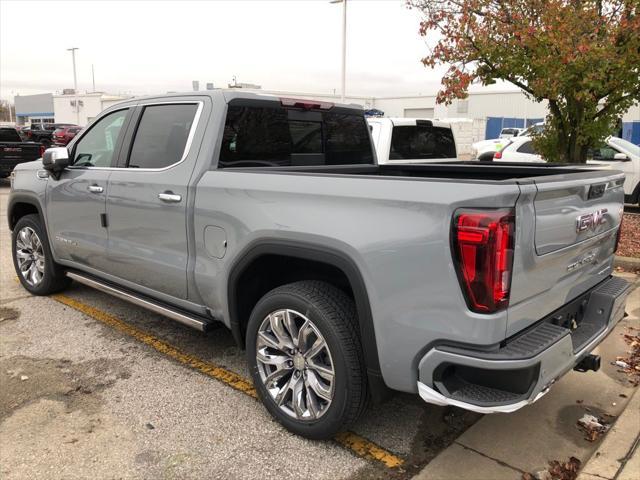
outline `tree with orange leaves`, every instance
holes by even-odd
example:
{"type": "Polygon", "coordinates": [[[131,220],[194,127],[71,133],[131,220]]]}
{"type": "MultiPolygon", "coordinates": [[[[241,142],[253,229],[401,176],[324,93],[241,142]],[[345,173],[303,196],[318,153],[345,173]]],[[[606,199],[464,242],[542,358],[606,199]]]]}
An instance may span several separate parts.
{"type": "Polygon", "coordinates": [[[589,148],[597,145],[610,134],[624,112],[640,100],[640,0],[593,1],[589,0],[408,0],[409,6],[423,11],[424,17],[420,25],[420,34],[432,41],[429,53],[422,61],[425,66],[447,65],[448,69],[442,80],[442,88],[437,97],[439,103],[450,103],[453,99],[466,97],[469,86],[474,82],[486,85],[502,80],[512,83],[536,101],[547,100],[549,109],[544,131],[535,138],[536,147],[548,161],[585,163],[589,148]]]}

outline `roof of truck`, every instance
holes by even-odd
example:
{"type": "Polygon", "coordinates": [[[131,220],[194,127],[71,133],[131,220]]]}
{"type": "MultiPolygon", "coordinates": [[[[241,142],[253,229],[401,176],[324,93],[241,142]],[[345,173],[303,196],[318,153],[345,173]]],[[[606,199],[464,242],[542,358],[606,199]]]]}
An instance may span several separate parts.
{"type": "Polygon", "coordinates": [[[135,104],[142,101],[155,100],[160,101],[170,99],[185,97],[202,97],[207,96],[213,99],[218,99],[221,97],[227,103],[233,99],[240,98],[277,101],[284,98],[288,98],[318,103],[329,103],[334,106],[355,109],[363,109],[362,105],[352,103],[348,104],[329,102],[323,99],[317,99],[306,97],[302,97],[294,95],[280,96],[272,94],[252,92],[239,89],[216,89],[212,90],[179,92],[173,92],[165,94],[134,97],[119,102],[113,105],[135,104]]]}
{"type": "Polygon", "coordinates": [[[451,128],[451,125],[449,123],[439,120],[435,120],[431,118],[414,118],[392,117],[370,117],[366,119],[371,123],[385,123],[389,124],[393,126],[414,126],[417,124],[416,121],[426,121],[431,122],[433,126],[444,128],[451,128]]]}

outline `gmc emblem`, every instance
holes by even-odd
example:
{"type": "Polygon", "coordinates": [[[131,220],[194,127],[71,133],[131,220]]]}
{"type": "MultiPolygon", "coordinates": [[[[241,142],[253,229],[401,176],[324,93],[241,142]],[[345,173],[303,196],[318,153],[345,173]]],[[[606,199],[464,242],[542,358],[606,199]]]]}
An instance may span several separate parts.
{"type": "Polygon", "coordinates": [[[576,231],[579,233],[586,230],[591,230],[595,231],[598,226],[607,222],[606,221],[605,215],[609,211],[605,208],[588,214],[582,215],[577,217],[576,222],[576,231]]]}

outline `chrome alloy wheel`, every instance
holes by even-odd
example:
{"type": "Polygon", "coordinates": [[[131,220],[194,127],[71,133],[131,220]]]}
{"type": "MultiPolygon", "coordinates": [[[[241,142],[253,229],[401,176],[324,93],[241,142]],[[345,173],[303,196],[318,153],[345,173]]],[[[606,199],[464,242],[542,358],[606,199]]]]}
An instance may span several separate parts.
{"type": "Polygon", "coordinates": [[[306,317],[300,313],[289,309],[283,309],[272,312],[264,319],[259,328],[256,343],[256,356],[259,375],[267,390],[282,412],[299,420],[314,420],[321,417],[331,404],[334,393],[334,381],[335,373],[330,351],[324,338],[315,325],[306,317]]]}
{"type": "Polygon", "coordinates": [[[45,260],[44,252],[42,243],[35,231],[30,227],[24,227],[17,233],[15,254],[19,271],[27,283],[32,286],[36,286],[41,283],[44,276],[45,260]]]}

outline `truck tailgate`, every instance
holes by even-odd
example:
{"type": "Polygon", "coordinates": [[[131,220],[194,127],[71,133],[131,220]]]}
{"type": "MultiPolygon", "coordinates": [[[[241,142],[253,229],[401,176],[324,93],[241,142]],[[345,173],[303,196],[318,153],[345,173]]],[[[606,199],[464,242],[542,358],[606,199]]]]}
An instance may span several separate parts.
{"type": "Polygon", "coordinates": [[[516,207],[516,243],[514,251],[514,264],[506,336],[510,336],[529,326],[607,278],[611,274],[618,227],[622,216],[624,175],[615,171],[606,172],[600,171],[546,177],[521,186],[522,193],[516,207]]]}

